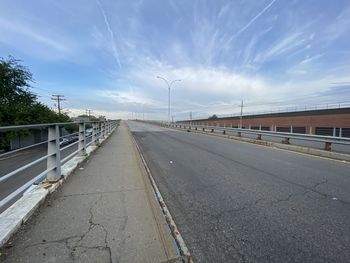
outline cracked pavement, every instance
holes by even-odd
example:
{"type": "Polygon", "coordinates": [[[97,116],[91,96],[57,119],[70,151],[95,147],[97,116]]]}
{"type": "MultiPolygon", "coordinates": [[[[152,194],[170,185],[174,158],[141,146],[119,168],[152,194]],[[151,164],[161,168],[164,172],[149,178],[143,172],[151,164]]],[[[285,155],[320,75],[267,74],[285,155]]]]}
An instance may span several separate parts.
{"type": "Polygon", "coordinates": [[[149,262],[178,262],[178,257],[175,245],[165,221],[155,200],[149,183],[142,169],[126,126],[122,124],[100,148],[78,169],[68,179],[57,192],[53,193],[7,244],[1,252],[1,261],[8,262],[149,262]]]}
{"type": "Polygon", "coordinates": [[[252,144],[217,137],[167,129],[134,122],[129,122],[132,131],[141,148],[145,158],[161,193],[196,263],[198,262],[350,262],[350,164],[324,159],[252,144]]]}

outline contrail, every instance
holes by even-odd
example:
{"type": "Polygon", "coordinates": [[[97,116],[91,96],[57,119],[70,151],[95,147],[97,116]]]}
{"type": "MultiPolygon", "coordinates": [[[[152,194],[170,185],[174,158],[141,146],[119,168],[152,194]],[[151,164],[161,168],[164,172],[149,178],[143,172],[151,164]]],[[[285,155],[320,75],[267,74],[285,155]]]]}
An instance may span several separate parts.
{"type": "Polygon", "coordinates": [[[107,16],[103,7],[100,1],[98,0],[96,0],[96,2],[99,7],[104,19],[105,24],[110,35],[112,41],[112,45],[114,56],[116,60],[116,61],[120,68],[122,68],[119,57],[119,54],[116,47],[115,42],[114,34],[110,26],[107,16]]]}
{"type": "Polygon", "coordinates": [[[243,27],[236,33],[231,37],[231,41],[234,37],[236,37],[243,32],[252,24],[263,14],[278,0],[272,0],[268,5],[253,18],[243,27]]]}

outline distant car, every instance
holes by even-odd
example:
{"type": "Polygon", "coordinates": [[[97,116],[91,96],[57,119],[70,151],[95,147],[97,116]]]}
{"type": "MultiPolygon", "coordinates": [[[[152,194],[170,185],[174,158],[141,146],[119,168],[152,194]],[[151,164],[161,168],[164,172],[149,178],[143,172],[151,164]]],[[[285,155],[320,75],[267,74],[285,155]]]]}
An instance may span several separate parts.
{"type": "Polygon", "coordinates": [[[79,135],[74,135],[70,137],[72,142],[75,142],[79,140],[79,135]]]}
{"type": "Polygon", "coordinates": [[[59,144],[61,147],[64,146],[68,145],[70,142],[67,138],[60,138],[59,143],[59,144]]]}
{"type": "Polygon", "coordinates": [[[85,135],[87,137],[88,137],[92,135],[93,131],[93,129],[91,128],[87,129],[86,128],[85,135]]]}

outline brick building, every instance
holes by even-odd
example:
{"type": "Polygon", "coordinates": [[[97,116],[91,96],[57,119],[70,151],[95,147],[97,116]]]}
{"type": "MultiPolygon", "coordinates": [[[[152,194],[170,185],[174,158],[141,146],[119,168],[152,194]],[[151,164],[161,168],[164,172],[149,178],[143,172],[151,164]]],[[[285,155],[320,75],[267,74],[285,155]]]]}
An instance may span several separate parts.
{"type": "MultiPolygon", "coordinates": [[[[242,128],[267,130],[274,131],[299,133],[310,134],[335,136],[350,137],[350,107],[346,108],[302,111],[253,115],[243,116],[242,121],[242,128]]],[[[235,116],[233,117],[229,117],[214,119],[206,119],[192,120],[192,124],[197,124],[214,126],[231,127],[236,128],[240,126],[240,116],[235,116]]],[[[185,121],[188,123],[191,121],[185,121]]]]}

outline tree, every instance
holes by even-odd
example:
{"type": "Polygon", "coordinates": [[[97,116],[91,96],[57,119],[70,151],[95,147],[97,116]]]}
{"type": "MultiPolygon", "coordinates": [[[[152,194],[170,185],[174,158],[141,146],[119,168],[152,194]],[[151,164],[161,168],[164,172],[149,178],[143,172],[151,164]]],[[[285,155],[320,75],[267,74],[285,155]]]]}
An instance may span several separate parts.
{"type": "MultiPolygon", "coordinates": [[[[37,96],[30,91],[29,89],[34,81],[31,72],[24,66],[19,63],[20,61],[13,58],[12,56],[7,59],[0,58],[0,126],[20,125],[59,122],[66,122],[70,120],[68,116],[64,114],[59,115],[43,104],[37,101],[37,96]]],[[[17,132],[11,132],[6,134],[0,133],[0,148],[2,148],[9,145],[9,140],[20,133],[17,132]]],[[[19,132],[23,134],[24,131],[19,132]]]]}
{"type": "Polygon", "coordinates": [[[92,115],[82,114],[83,115],[79,115],[78,118],[86,119],[87,120],[92,121],[96,121],[100,120],[96,117],[92,115]]]}
{"type": "Polygon", "coordinates": [[[213,114],[213,115],[208,118],[208,119],[213,120],[214,119],[218,119],[218,116],[215,114],[213,114]]]}

